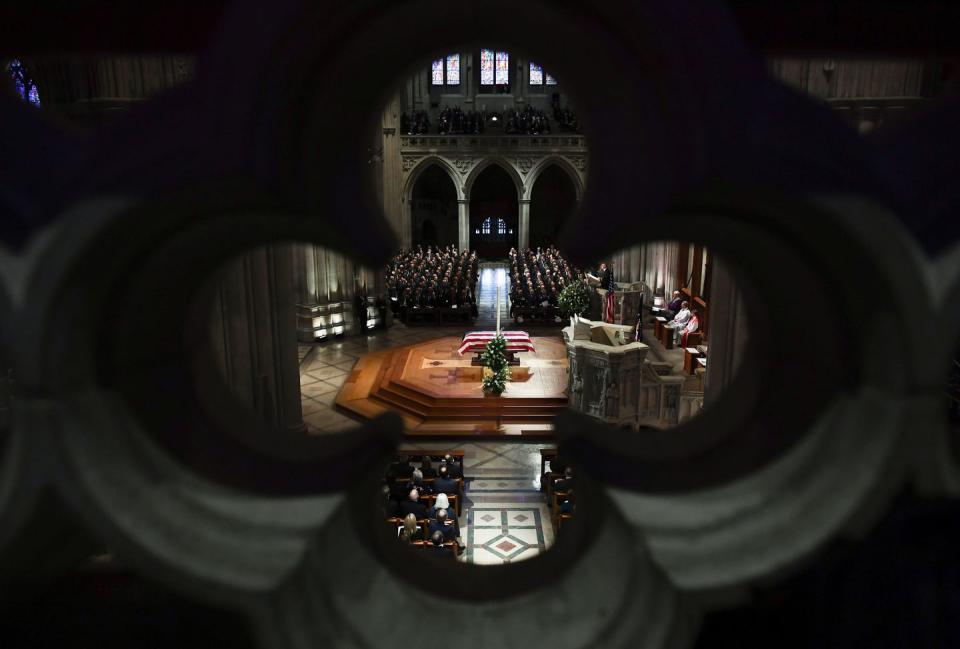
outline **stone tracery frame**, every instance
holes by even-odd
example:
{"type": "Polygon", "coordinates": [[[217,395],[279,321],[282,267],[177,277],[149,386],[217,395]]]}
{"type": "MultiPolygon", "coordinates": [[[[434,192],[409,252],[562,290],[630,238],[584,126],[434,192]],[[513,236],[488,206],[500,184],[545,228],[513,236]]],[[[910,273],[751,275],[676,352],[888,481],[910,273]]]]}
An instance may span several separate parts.
{"type": "MultiPolygon", "coordinates": [[[[100,295],[116,278],[93,241],[121,242],[145,223],[95,201],[85,219],[59,214],[58,224],[73,223],[75,237],[54,233],[55,247],[23,251],[3,273],[12,294],[1,319],[4,351],[28,390],[15,414],[0,483],[0,566],[15,570],[10,550],[30,505],[49,488],[139,570],[194,598],[222,603],[254,619],[262,647],[393,647],[394,612],[412,596],[426,610],[443,605],[449,625],[470,625],[469,646],[547,644],[553,647],[689,647],[696,635],[699,611],[718,605],[707,596],[721,588],[741,598],[758,578],[774,579],[796,568],[834,535],[865,532],[890,493],[909,480],[920,481],[932,458],[936,433],[945,433],[932,399],[944,366],[933,350],[907,340],[889,350],[896,376],[883,376],[884,367],[871,353],[898,326],[918,313],[944,315],[949,303],[940,296],[916,291],[932,268],[891,215],[878,207],[867,185],[835,178],[839,165],[830,166],[819,210],[803,197],[818,156],[805,157],[795,184],[770,189],[805,221],[795,226],[762,210],[733,209],[720,200],[701,200],[697,225],[661,215],[669,196],[694,192],[710,166],[699,150],[723,120],[740,123],[720,99],[754,98],[754,84],[770,91],[739,48],[736,34],[720,7],[613,2],[577,5],[575,15],[560,15],[550,3],[534,3],[537,30],[522,16],[504,27],[504,42],[534,39],[572,86],[593,95],[584,116],[592,137],[591,184],[584,192],[582,214],[605,217],[574,220],[568,246],[574,257],[594,257],[645,237],[693,239],[698,235],[716,250],[733,249],[735,235],[762,235],[810,270],[815,294],[831,279],[848,315],[861,320],[863,337],[843,359],[857,372],[801,378],[835,394],[810,422],[795,423],[793,444],[712,483],[679,485],[669,480],[669,466],[758,412],[749,395],[724,399],[715,422],[681,431],[693,440],[660,449],[625,443],[616,471],[579,450],[610,451],[610,431],[566,416],[556,422],[561,443],[584,461],[585,475],[598,491],[589,505],[602,514],[591,527],[570,528],[581,542],[562,541],[542,559],[488,573],[466,566],[449,567],[453,592],[443,597],[416,589],[410,576],[372,542],[373,518],[363,516],[363,490],[255,495],[190,471],[144,429],[170,402],[134,410],[125,405],[93,361],[117,362],[98,356],[99,313],[83,312],[84,298],[100,295]],[[598,56],[641,71],[664,48],[685,65],[681,80],[661,70],[642,89],[577,73],[576,58],[562,47],[574,33],[598,56]],[[69,287],[85,329],[70,334],[76,367],[65,376],[50,371],[63,336],[56,310],[69,287]],[[890,302],[872,307],[853,280],[862,261],[890,302]],[[819,511],[803,538],[793,538],[789,519],[819,511]],[[674,46],[690,28],[704,38],[698,51],[674,46]],[[635,159],[627,164],[608,148],[616,135],[635,159]],[[926,422],[932,438],[908,438],[917,419],[926,422]],[[828,461],[864,450],[852,468],[828,461]],[[618,38],[593,40],[583,21],[618,38]],[[681,165],[663,154],[690,147],[681,165]],[[616,104],[602,90],[606,86],[626,91],[616,104]],[[719,116],[695,111],[700,106],[720,107],[719,116]],[[630,242],[618,234],[640,222],[630,242]],[[850,256],[818,269],[840,251],[850,256]],[[635,205],[637,192],[643,192],[650,204],[635,205]],[[846,203],[836,197],[859,188],[846,203]],[[641,31],[651,25],[663,39],[641,31]],[[764,542],[777,551],[756,552],[764,542]]],[[[323,89],[349,89],[363,100],[377,93],[353,86],[325,51],[350,50],[377,75],[397,72],[371,66],[370,52],[382,52],[390,33],[473,34],[498,26],[479,18],[458,22],[439,2],[422,1],[419,10],[320,4],[304,15],[299,5],[280,3],[270,23],[238,6],[206,63],[209,70],[246,74],[230,56],[239,52],[281,63],[280,92],[263,94],[263,84],[241,83],[235,95],[198,103],[196,86],[155,105],[160,115],[180,98],[224,130],[213,135],[240,147],[210,165],[267,189],[263,214],[233,218],[233,227],[251,241],[284,233],[324,241],[333,231],[365,233],[339,245],[362,260],[382,261],[391,249],[387,226],[370,205],[350,209],[361,195],[363,162],[354,156],[353,106],[330,106],[323,89]],[[215,118],[254,115],[249,123],[215,118]]],[[[172,177],[157,141],[139,155],[108,139],[101,144],[155,185],[140,199],[158,226],[167,223],[155,196],[190,183],[208,187],[207,168],[172,177]]],[[[380,458],[369,466],[374,476],[398,439],[396,419],[373,421],[326,460],[342,460],[364,450],[380,458]]],[[[954,341],[960,325],[955,319],[921,318],[923,338],[954,341]]],[[[808,103],[797,99],[791,108],[841,138],[846,132],[808,103]]],[[[97,186],[102,197],[127,193],[130,179],[106,173],[97,186]]],[[[931,491],[956,485],[957,467],[940,463],[931,491]]],[[[727,180],[739,185],[746,208],[762,193],[733,172],[727,180]]],[[[806,392],[802,386],[784,395],[783,405],[803,408],[806,392]]],[[[208,141],[205,134],[186,130],[180,145],[208,141]]],[[[130,116],[134,124],[152,126],[155,113],[130,116]]],[[[169,214],[202,218],[188,207],[174,205],[169,214]]],[[[489,15],[502,15],[512,4],[494,0],[489,15]]],[[[941,270],[957,283],[957,267],[941,266],[941,270]]],[[[742,265],[759,260],[743,248],[742,265]]],[[[715,143],[724,162],[735,154],[715,143]]],[[[157,340],[177,348],[172,333],[157,340]]],[[[749,153],[764,167],[763,150],[749,153]]]]}

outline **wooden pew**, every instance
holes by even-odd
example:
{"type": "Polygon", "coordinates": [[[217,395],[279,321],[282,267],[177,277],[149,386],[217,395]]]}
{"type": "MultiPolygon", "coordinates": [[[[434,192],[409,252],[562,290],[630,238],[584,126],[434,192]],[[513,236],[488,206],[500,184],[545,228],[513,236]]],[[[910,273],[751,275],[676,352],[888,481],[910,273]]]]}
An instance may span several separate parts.
{"type": "Polygon", "coordinates": [[[406,449],[400,448],[396,457],[425,456],[429,456],[431,460],[439,462],[446,454],[451,455],[454,462],[459,464],[461,475],[463,475],[463,465],[465,452],[462,450],[436,450],[406,449]]]}

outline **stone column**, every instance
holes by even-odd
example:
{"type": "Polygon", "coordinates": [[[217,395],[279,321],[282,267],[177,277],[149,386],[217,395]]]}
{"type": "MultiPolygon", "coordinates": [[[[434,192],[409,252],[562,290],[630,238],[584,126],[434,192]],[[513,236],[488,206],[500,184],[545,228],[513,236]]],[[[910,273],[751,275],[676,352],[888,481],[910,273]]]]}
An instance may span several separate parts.
{"type": "Polygon", "coordinates": [[[305,431],[300,403],[299,366],[294,287],[293,250],[291,244],[262,247],[247,254],[229,266],[222,276],[214,310],[212,338],[223,375],[228,385],[239,399],[259,414],[262,419],[280,429],[292,431],[305,431]]]}
{"type": "Polygon", "coordinates": [[[518,239],[518,249],[529,248],[530,208],[530,199],[521,199],[519,202],[519,216],[518,239]]]}
{"type": "Polygon", "coordinates": [[[736,286],[728,269],[718,257],[714,256],[712,262],[711,299],[709,303],[709,319],[707,335],[708,351],[708,362],[705,380],[704,400],[705,406],[716,400],[732,379],[738,367],[747,345],[748,333],[746,312],[741,293],[736,286]]]}
{"type": "Polygon", "coordinates": [[[461,251],[469,249],[470,244],[470,218],[469,211],[470,203],[468,199],[458,199],[458,247],[461,251]]]}

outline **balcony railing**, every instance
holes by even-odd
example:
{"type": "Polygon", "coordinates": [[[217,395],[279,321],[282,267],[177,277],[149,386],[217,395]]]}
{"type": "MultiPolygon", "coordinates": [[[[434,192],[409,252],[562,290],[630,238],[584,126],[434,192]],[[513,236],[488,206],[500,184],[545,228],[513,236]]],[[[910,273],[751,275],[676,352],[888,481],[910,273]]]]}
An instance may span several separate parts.
{"type": "Polygon", "coordinates": [[[535,135],[484,134],[438,135],[431,134],[423,135],[400,135],[400,149],[405,152],[414,151],[430,152],[447,151],[478,152],[511,150],[556,151],[586,151],[586,140],[582,134],[572,133],[535,135]]]}

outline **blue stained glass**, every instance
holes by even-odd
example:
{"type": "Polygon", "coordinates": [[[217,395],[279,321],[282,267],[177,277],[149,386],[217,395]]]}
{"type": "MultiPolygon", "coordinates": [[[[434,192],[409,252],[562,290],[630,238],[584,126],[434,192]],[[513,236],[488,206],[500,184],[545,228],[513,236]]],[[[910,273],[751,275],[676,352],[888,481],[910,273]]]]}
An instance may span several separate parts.
{"type": "Polygon", "coordinates": [[[444,81],[443,72],[443,59],[437,59],[432,62],[432,85],[443,85],[444,81]]]}
{"type": "Polygon", "coordinates": [[[458,85],[460,82],[460,58],[458,54],[447,55],[446,62],[446,81],[447,85],[458,85]]]}
{"type": "Polygon", "coordinates": [[[509,83],[509,54],[506,52],[496,52],[496,85],[504,85],[509,83]]]}
{"type": "Polygon", "coordinates": [[[545,75],[546,79],[546,85],[557,85],[557,81],[556,80],[552,75],[548,74],[545,75]]]}
{"type": "Polygon", "coordinates": [[[502,218],[498,218],[498,234],[502,235],[506,234],[506,221],[502,218]]]}
{"type": "Polygon", "coordinates": [[[494,85],[494,54],[493,50],[486,49],[482,49],[480,55],[480,81],[481,85],[494,85]]]}
{"type": "Polygon", "coordinates": [[[35,106],[40,106],[40,100],[38,90],[36,85],[29,77],[21,61],[17,59],[13,59],[8,63],[6,67],[12,79],[15,92],[23,99],[28,101],[35,106]]]}
{"type": "Polygon", "coordinates": [[[543,71],[542,66],[533,62],[530,62],[530,79],[529,81],[530,85],[543,85],[543,71]]]}

